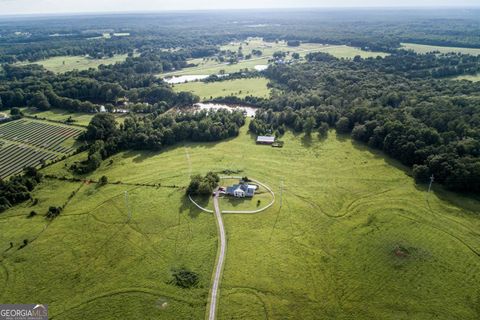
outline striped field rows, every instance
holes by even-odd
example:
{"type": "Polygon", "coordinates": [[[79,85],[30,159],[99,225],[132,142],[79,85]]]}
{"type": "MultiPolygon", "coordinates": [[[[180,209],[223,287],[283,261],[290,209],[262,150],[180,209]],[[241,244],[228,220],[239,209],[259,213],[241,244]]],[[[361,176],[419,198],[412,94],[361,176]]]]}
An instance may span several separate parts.
{"type": "Polygon", "coordinates": [[[61,156],[70,154],[74,152],[73,140],[81,134],[83,130],[77,128],[73,128],[37,121],[21,119],[21,120],[9,122],[0,126],[0,178],[5,178],[20,172],[26,167],[31,166],[36,167],[47,161],[53,160],[61,156]],[[72,143],[68,146],[67,139],[72,140],[72,143]]]}

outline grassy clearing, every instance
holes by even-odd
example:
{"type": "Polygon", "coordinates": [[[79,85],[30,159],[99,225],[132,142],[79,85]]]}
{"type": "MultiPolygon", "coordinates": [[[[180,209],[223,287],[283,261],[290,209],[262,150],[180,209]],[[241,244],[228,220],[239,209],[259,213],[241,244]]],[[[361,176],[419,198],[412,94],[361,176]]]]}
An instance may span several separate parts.
{"type": "Polygon", "coordinates": [[[238,63],[234,64],[221,63],[217,61],[215,57],[200,59],[192,59],[187,62],[197,64],[197,66],[161,75],[159,76],[172,75],[191,75],[195,74],[200,75],[218,74],[222,70],[228,73],[236,72],[246,69],[253,70],[256,65],[264,65],[268,64],[268,60],[272,58],[274,52],[279,51],[289,52],[287,59],[291,59],[291,54],[295,52],[299,53],[302,59],[307,53],[314,52],[326,52],[338,58],[351,59],[358,55],[365,58],[389,55],[385,53],[365,51],[360,49],[343,45],[327,45],[312,43],[303,43],[298,47],[289,47],[285,41],[273,42],[267,42],[258,38],[254,38],[247,41],[239,42],[235,42],[221,47],[221,50],[228,50],[237,52],[240,46],[244,55],[249,54],[254,49],[262,51],[262,56],[255,56],[248,60],[242,60],[238,63]]]}
{"type": "Polygon", "coordinates": [[[247,79],[240,79],[207,83],[199,81],[173,85],[176,92],[177,91],[188,91],[199,96],[202,100],[206,100],[217,97],[224,96],[236,96],[242,98],[247,96],[268,97],[270,93],[270,90],[267,86],[268,80],[264,78],[249,78],[247,79]]]}
{"type": "MultiPolygon", "coordinates": [[[[35,109],[29,108],[22,108],[22,112],[27,115],[30,116],[47,119],[47,120],[60,121],[65,122],[70,116],[74,120],[73,124],[84,126],[88,126],[88,125],[95,114],[89,113],[80,113],[82,112],[74,113],[70,112],[66,110],[58,109],[53,109],[46,111],[39,111],[35,109]]],[[[112,115],[114,115],[118,124],[123,123],[128,114],[116,113],[112,115]]]]}
{"type": "Polygon", "coordinates": [[[452,53],[450,52],[476,55],[480,55],[480,49],[476,48],[449,47],[441,46],[424,45],[411,43],[401,43],[402,48],[415,51],[415,52],[423,54],[428,53],[433,51],[437,51],[441,53],[452,53]]]}
{"type": "Polygon", "coordinates": [[[48,120],[61,121],[65,121],[71,117],[75,124],[87,126],[92,118],[93,118],[94,114],[88,113],[72,113],[65,110],[59,109],[53,109],[46,111],[39,111],[35,109],[29,108],[22,108],[22,112],[27,115],[30,116],[48,119],[48,120]]]}
{"type": "Polygon", "coordinates": [[[366,51],[356,48],[343,45],[328,45],[313,43],[303,43],[298,47],[289,47],[285,41],[271,42],[267,42],[259,38],[253,38],[246,41],[232,43],[221,47],[222,50],[238,51],[239,47],[242,47],[242,52],[246,54],[250,53],[253,49],[261,50],[264,56],[271,57],[275,51],[282,51],[291,53],[298,52],[302,58],[309,52],[318,52],[320,51],[329,53],[339,58],[345,58],[349,59],[359,55],[364,58],[380,56],[384,57],[389,54],[378,52],[372,52],[366,51]]]}
{"type": "Polygon", "coordinates": [[[38,64],[42,65],[46,69],[56,73],[62,73],[74,70],[86,70],[90,68],[96,68],[102,64],[107,65],[114,64],[118,62],[123,62],[127,57],[126,53],[123,55],[116,55],[110,58],[98,59],[94,59],[83,56],[63,56],[53,57],[43,60],[32,62],[24,62],[19,65],[38,64]]]}
{"type": "Polygon", "coordinates": [[[475,74],[477,75],[464,75],[453,78],[456,80],[466,80],[474,82],[476,82],[480,81],[480,74],[475,74]]]}
{"type": "MultiPolygon", "coordinates": [[[[108,176],[110,181],[157,183],[164,185],[187,186],[191,174],[230,169],[267,183],[279,197],[280,180],[284,182],[282,202],[257,215],[224,215],[229,241],[219,303],[219,319],[477,319],[479,315],[480,235],[480,202],[436,189],[427,199],[424,187],[416,187],[402,166],[378,153],[332,132],[326,140],[287,134],[283,139],[286,145],[281,149],[257,145],[244,127],[239,137],[218,143],[189,143],[160,152],[125,152],[112,157],[113,165],[106,161],[91,177],[108,176]]],[[[17,246],[23,239],[39,237],[24,249],[4,252],[0,265],[0,299],[5,303],[36,300],[49,304],[50,313],[57,319],[95,318],[100,319],[125,318],[203,319],[217,244],[215,222],[211,214],[201,212],[183,198],[183,189],[135,187],[123,185],[108,185],[99,189],[94,185],[84,185],[64,211],[44,232],[45,221],[42,217],[24,218],[32,209],[27,203],[0,215],[0,248],[8,249],[10,240],[17,246]],[[200,275],[200,286],[195,289],[180,289],[168,284],[170,268],[184,265],[200,275]],[[123,194],[128,189],[133,218],[129,223],[123,194]]],[[[40,200],[38,211],[43,213],[49,205],[62,203],[79,184],[52,181],[44,184],[34,193],[40,200]]],[[[69,174],[62,162],[44,169],[44,173],[69,174]]]]}

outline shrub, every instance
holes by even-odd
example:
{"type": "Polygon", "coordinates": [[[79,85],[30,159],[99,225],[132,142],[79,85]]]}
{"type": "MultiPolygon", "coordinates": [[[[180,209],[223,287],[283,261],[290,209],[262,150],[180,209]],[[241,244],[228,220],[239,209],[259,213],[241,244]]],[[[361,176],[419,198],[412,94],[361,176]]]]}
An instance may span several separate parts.
{"type": "Polygon", "coordinates": [[[33,211],[31,211],[27,217],[28,218],[32,218],[37,215],[37,212],[33,211]]]}
{"type": "Polygon", "coordinates": [[[104,175],[100,178],[100,179],[98,183],[99,186],[103,186],[107,184],[108,182],[108,177],[104,175]]]}
{"type": "Polygon", "coordinates": [[[177,286],[185,289],[194,287],[198,284],[199,278],[198,274],[194,272],[190,271],[185,268],[180,268],[182,269],[173,270],[171,283],[177,286]]]}
{"type": "Polygon", "coordinates": [[[62,209],[61,207],[55,207],[51,206],[48,211],[46,215],[46,217],[48,220],[52,220],[54,219],[61,213],[62,209]]]}

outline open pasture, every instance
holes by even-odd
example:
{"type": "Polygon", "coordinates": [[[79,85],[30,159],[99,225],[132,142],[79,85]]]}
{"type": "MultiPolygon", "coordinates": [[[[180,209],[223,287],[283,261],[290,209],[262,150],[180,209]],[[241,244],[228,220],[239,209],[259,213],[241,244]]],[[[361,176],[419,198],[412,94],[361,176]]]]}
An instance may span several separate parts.
{"type": "Polygon", "coordinates": [[[87,126],[92,118],[93,118],[94,114],[90,113],[73,113],[66,110],[58,109],[53,109],[46,111],[39,111],[35,109],[31,108],[22,108],[22,112],[26,115],[34,117],[43,118],[49,120],[65,122],[70,118],[73,120],[73,124],[84,126],[87,126]]]}
{"type": "Polygon", "coordinates": [[[410,43],[401,43],[402,48],[415,51],[415,52],[423,54],[432,52],[449,53],[458,53],[474,55],[480,55],[480,48],[471,48],[453,47],[426,45],[410,43]]]}
{"type": "Polygon", "coordinates": [[[126,60],[127,56],[126,53],[122,55],[116,55],[112,57],[100,59],[96,59],[84,56],[63,56],[53,57],[43,60],[32,62],[23,62],[19,65],[36,64],[42,65],[46,69],[53,72],[58,73],[62,73],[74,70],[86,70],[92,68],[97,68],[101,65],[107,65],[114,64],[118,62],[122,62],[126,60]]]}
{"type": "MultiPolygon", "coordinates": [[[[239,137],[216,143],[188,143],[158,152],[127,151],[114,156],[86,179],[98,180],[104,174],[113,183],[103,187],[85,184],[63,212],[36,240],[24,249],[7,253],[2,263],[6,271],[0,274],[0,282],[6,283],[0,297],[5,302],[32,299],[32,294],[23,283],[26,279],[36,282],[36,298],[48,303],[56,319],[74,319],[81,315],[96,315],[96,319],[111,319],[105,308],[131,313],[140,312],[164,319],[200,319],[204,317],[210,281],[216,253],[216,226],[212,215],[200,211],[183,196],[192,174],[212,171],[252,177],[270,186],[276,194],[276,204],[260,214],[226,214],[224,218],[228,239],[226,262],[220,289],[219,319],[476,319],[478,315],[480,260],[480,204],[478,200],[446,192],[434,185],[434,192],[427,194],[424,186],[416,186],[404,167],[380,153],[331,132],[327,140],[288,133],[281,139],[286,142],[282,150],[258,145],[244,126],[239,137]],[[182,265],[200,275],[200,283],[195,289],[179,289],[169,283],[171,269],[182,265]],[[156,188],[128,186],[122,183],[160,183],[163,187],[156,188]],[[124,191],[128,191],[132,219],[129,223],[124,191]],[[33,277],[40,270],[41,276],[33,277]]],[[[32,237],[43,227],[43,218],[24,219],[31,209],[27,204],[7,211],[0,218],[0,234],[0,247],[32,237]],[[17,222],[17,229],[9,228],[12,222],[17,222]]],[[[43,186],[34,192],[44,206],[57,204],[70,194],[70,183],[57,181],[55,191],[43,186]]],[[[75,160],[69,158],[41,171],[62,176],[72,175],[65,166],[75,160]]]]}
{"type": "Polygon", "coordinates": [[[251,38],[247,40],[239,42],[233,42],[227,45],[221,47],[221,50],[229,50],[237,53],[240,48],[244,54],[249,54],[253,50],[258,50],[262,51],[263,56],[272,57],[275,52],[278,51],[288,52],[290,58],[292,53],[299,53],[301,57],[302,57],[311,52],[327,52],[338,58],[342,58],[349,59],[354,58],[357,54],[364,58],[380,56],[383,57],[389,54],[386,53],[361,50],[361,49],[344,45],[333,45],[314,43],[301,43],[301,45],[296,47],[288,46],[286,41],[268,42],[260,38],[251,38]]]}
{"type": "Polygon", "coordinates": [[[78,128],[52,124],[40,121],[22,119],[0,125],[0,141],[3,143],[0,146],[0,177],[4,178],[19,172],[26,166],[39,166],[43,161],[52,160],[64,155],[68,155],[75,151],[75,139],[83,130],[78,128]]]}
{"type": "Polygon", "coordinates": [[[244,79],[240,79],[205,83],[206,82],[197,81],[174,85],[174,91],[187,91],[199,96],[201,100],[206,100],[217,97],[236,96],[240,98],[248,96],[253,96],[266,98],[270,95],[270,90],[267,86],[268,80],[264,78],[248,78],[244,79]]]}
{"type": "Polygon", "coordinates": [[[203,59],[192,59],[187,62],[195,64],[198,66],[183,69],[158,76],[173,75],[184,75],[197,74],[202,75],[219,74],[221,71],[227,73],[237,72],[244,69],[254,70],[255,66],[268,64],[270,59],[272,59],[274,52],[279,51],[288,52],[287,60],[290,60],[292,53],[299,53],[301,58],[311,52],[326,52],[338,58],[351,59],[358,55],[364,58],[375,57],[379,56],[384,57],[388,53],[366,51],[356,48],[344,45],[332,45],[312,43],[303,43],[297,47],[289,47],[285,41],[271,42],[267,42],[259,38],[254,38],[239,42],[233,42],[227,45],[221,46],[220,50],[229,50],[234,52],[238,52],[240,47],[244,55],[250,54],[252,50],[261,50],[262,56],[254,56],[250,59],[241,60],[236,64],[220,63],[215,57],[211,57],[203,59]]]}

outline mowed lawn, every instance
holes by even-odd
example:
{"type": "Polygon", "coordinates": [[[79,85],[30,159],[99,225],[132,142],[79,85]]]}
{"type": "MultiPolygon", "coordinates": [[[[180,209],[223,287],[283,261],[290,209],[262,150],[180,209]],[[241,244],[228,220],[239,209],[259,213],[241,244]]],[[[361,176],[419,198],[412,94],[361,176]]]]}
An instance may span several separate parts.
{"type": "MultiPolygon", "coordinates": [[[[220,289],[219,319],[478,319],[480,295],[478,284],[480,280],[480,202],[449,193],[437,187],[428,196],[424,187],[415,185],[402,166],[382,155],[333,132],[324,140],[286,133],[284,149],[256,145],[244,126],[239,137],[216,143],[188,143],[159,152],[123,152],[104,162],[91,178],[107,175],[110,182],[135,183],[161,183],[163,187],[139,187],[114,183],[98,189],[97,185],[46,180],[33,194],[40,202],[35,206],[26,203],[0,215],[0,246],[3,252],[0,267],[0,300],[4,303],[32,301],[48,304],[50,313],[56,320],[85,318],[108,319],[127,318],[156,319],[203,319],[217,247],[216,222],[211,214],[200,212],[182,196],[191,174],[231,170],[266,183],[276,194],[277,201],[274,206],[260,214],[224,214],[228,243],[225,268],[220,289]],[[170,270],[181,266],[197,272],[201,278],[196,289],[180,289],[170,284],[170,270]],[[50,205],[60,205],[77,188],[81,188],[57,219],[49,225],[42,216],[50,205]],[[41,214],[31,219],[25,218],[32,209],[41,214]],[[24,249],[17,249],[25,238],[31,241],[24,249]],[[126,190],[132,219],[128,221],[126,190]]],[[[65,166],[86,155],[79,155],[45,169],[44,173],[70,176],[65,166]]]]}
{"type": "Polygon", "coordinates": [[[187,91],[197,95],[203,100],[207,100],[215,97],[236,96],[242,98],[249,96],[253,96],[266,98],[270,95],[270,90],[267,86],[268,80],[264,78],[249,78],[245,79],[240,79],[205,83],[200,81],[191,82],[174,85],[174,90],[178,92],[183,91],[187,91]]]}
{"type": "Polygon", "coordinates": [[[126,60],[127,56],[126,53],[122,55],[116,55],[110,58],[98,59],[89,58],[84,56],[63,56],[53,57],[43,60],[32,62],[24,62],[19,65],[40,64],[46,69],[53,72],[58,73],[62,73],[74,70],[86,70],[90,68],[97,68],[101,65],[107,65],[114,64],[118,62],[122,62],[126,60]]]}
{"type": "Polygon", "coordinates": [[[470,48],[454,47],[440,46],[426,45],[410,43],[401,43],[402,47],[407,50],[412,50],[418,53],[424,54],[429,53],[435,51],[442,53],[452,53],[450,52],[458,53],[474,55],[480,55],[480,48],[470,48]]]}

